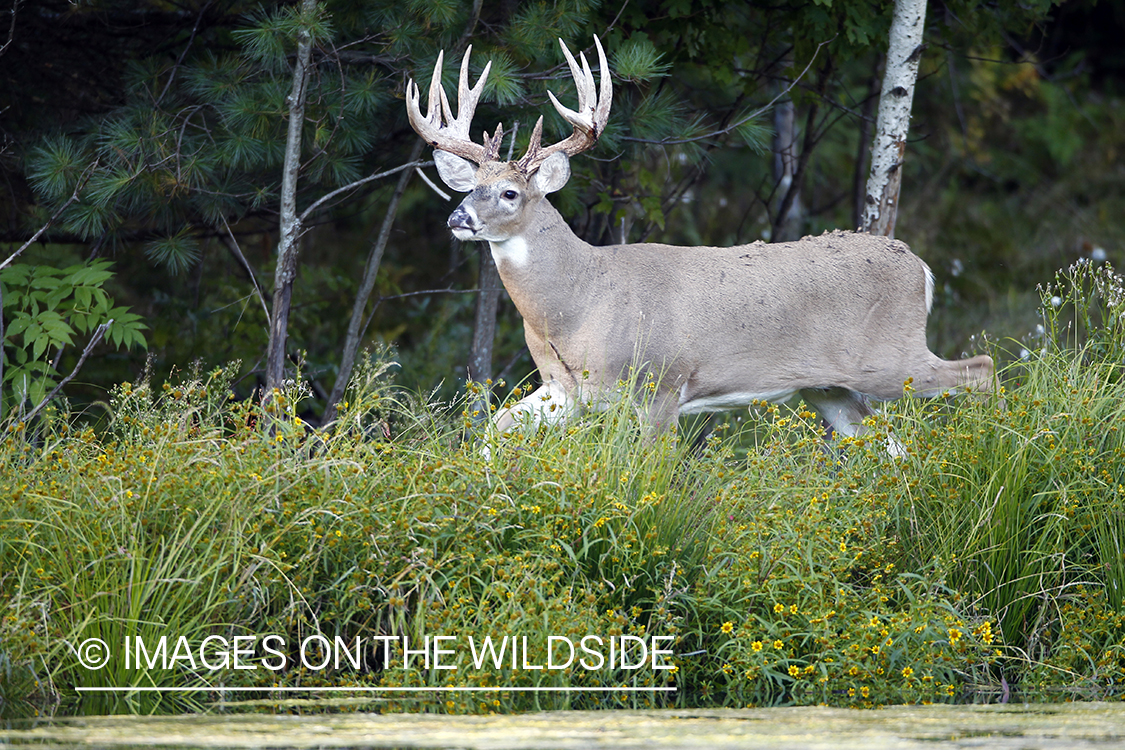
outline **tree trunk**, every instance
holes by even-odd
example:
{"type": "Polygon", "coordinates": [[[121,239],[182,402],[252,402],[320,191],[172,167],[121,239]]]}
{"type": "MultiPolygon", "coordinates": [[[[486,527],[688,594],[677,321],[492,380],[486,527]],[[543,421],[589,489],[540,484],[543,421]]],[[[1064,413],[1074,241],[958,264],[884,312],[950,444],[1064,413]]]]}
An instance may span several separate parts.
{"type": "MultiPolygon", "coordinates": [[[[288,130],[284,161],[280,209],[280,235],[274,285],[273,305],[266,365],[266,384],[267,394],[283,382],[286,358],[287,329],[301,233],[301,223],[296,212],[296,195],[300,166],[302,131],[312,45],[311,33],[304,27],[298,33],[298,45],[291,92],[287,99],[288,109],[288,130]]],[[[316,0],[301,0],[301,15],[309,19],[316,11],[316,0]]]]}
{"type": "Polygon", "coordinates": [[[923,40],[926,0],[896,0],[882,87],[871,169],[866,189],[863,229],[874,234],[893,236],[901,185],[902,170],[914,90],[920,58],[924,47],[923,40]]]}
{"type": "MultiPolygon", "coordinates": [[[[366,330],[365,318],[367,305],[373,289],[401,198],[415,169],[405,169],[401,173],[385,213],[379,233],[368,255],[360,286],[355,299],[342,353],[339,372],[325,408],[322,425],[326,425],[335,420],[336,406],[342,398],[350,377],[361,340],[366,330]]],[[[416,162],[421,154],[425,141],[417,139],[407,162],[416,162]]]]}
{"type": "Polygon", "coordinates": [[[778,187],[776,193],[780,198],[776,205],[775,231],[771,232],[771,242],[783,242],[800,239],[803,220],[803,209],[800,197],[800,185],[793,187],[798,165],[797,148],[798,128],[796,124],[795,108],[791,99],[777,103],[774,112],[775,135],[773,144],[774,158],[774,179],[778,187]],[[785,198],[789,198],[787,207],[785,198]]]}
{"type": "Polygon", "coordinates": [[[480,262],[479,285],[473,336],[468,369],[469,379],[484,386],[479,401],[472,405],[472,411],[478,412],[477,419],[484,420],[489,419],[491,402],[488,383],[492,375],[493,347],[495,334],[497,311],[502,288],[502,284],[488,243],[477,243],[480,262]]]}

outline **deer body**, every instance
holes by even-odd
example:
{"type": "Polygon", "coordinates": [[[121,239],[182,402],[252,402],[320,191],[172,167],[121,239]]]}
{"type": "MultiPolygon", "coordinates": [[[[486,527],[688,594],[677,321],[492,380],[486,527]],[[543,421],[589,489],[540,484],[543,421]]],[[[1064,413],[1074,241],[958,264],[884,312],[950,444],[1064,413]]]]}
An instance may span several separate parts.
{"type": "Polygon", "coordinates": [[[681,415],[741,407],[758,400],[783,401],[799,393],[840,433],[856,435],[864,418],[872,413],[867,401],[901,398],[908,380],[917,395],[936,395],[967,387],[988,390],[994,366],[987,355],[952,363],[930,353],[925,341],[926,320],[932,299],[932,273],[902,242],[876,235],[835,232],[794,242],[718,248],[644,244],[593,246],[578,238],[545,198],[569,180],[569,156],[591,145],[609,113],[606,67],[599,43],[602,66],[601,102],[594,97],[592,76],[583,58],[583,72],[566,52],[579,85],[580,113],[556,105],[576,129],[561,148],[540,149],[538,124],[528,154],[517,163],[496,161],[499,136],[471,149],[445,131],[467,131],[466,100],[474,106],[484,78],[471,92],[466,83],[467,53],[462,68],[460,117],[454,121],[442,93],[442,111],[434,113],[435,83],[431,85],[431,113],[424,121],[417,111],[416,88],[408,100],[414,127],[437,147],[435,158],[441,178],[454,190],[469,193],[447,222],[457,238],[489,241],[503,283],[524,320],[526,340],[544,386],[495,416],[499,429],[509,429],[522,414],[552,422],[563,421],[581,406],[605,404],[629,372],[654,385],[647,420],[659,430],[681,415]],[[444,111],[448,126],[434,127],[444,111]]]}
{"type": "Polygon", "coordinates": [[[526,339],[547,390],[534,393],[498,418],[502,430],[521,412],[541,413],[553,403],[559,419],[614,388],[631,366],[653,375],[657,386],[647,417],[654,426],[666,426],[680,415],[744,407],[757,400],[786,401],[798,392],[821,411],[844,411],[844,423],[824,413],[836,430],[852,435],[868,412],[863,401],[901,398],[907,379],[921,395],[936,395],[968,384],[987,388],[991,362],[984,357],[957,363],[943,361],[926,348],[925,331],[932,282],[928,267],[901,242],[873,235],[837,232],[790,243],[688,248],[657,244],[593,247],[573,234],[553,206],[542,200],[530,228],[518,239],[528,247],[522,264],[502,249],[492,251],[501,277],[524,321],[526,339]],[[576,308],[575,298],[591,302],[576,308]]]}

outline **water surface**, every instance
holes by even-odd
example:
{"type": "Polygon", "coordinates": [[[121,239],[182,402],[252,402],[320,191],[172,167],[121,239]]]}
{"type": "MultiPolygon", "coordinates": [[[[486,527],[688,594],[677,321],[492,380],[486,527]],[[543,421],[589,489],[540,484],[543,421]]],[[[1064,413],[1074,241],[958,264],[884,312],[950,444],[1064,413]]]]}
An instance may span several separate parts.
{"type": "Polygon", "coordinates": [[[508,716],[465,716],[351,713],[308,716],[252,714],[206,714],[171,717],[89,717],[32,723],[17,729],[0,729],[0,748],[400,748],[455,748],[524,750],[567,750],[583,748],[627,748],[636,750],[754,748],[849,750],[984,748],[999,750],[1014,748],[1067,749],[1125,747],[1125,704],[1074,703],[1057,705],[919,706],[858,710],[815,707],[763,709],[554,712],[508,716]]]}

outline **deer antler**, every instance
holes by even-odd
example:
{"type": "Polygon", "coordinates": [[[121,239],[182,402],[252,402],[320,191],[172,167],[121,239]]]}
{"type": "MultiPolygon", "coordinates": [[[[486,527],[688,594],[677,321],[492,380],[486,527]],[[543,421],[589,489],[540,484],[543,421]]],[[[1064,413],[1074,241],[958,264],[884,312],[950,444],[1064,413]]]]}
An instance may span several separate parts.
{"type": "Polygon", "coordinates": [[[503,132],[500,124],[493,136],[483,133],[483,145],[472,142],[470,134],[471,122],[492,62],[487,63],[476,85],[470,89],[468,82],[468,66],[472,48],[470,44],[465,53],[460,70],[458,90],[458,116],[454,117],[441,82],[444,51],[439,53],[431,79],[426,116],[422,116],[419,105],[420,90],[413,80],[409,81],[406,92],[408,119],[418,134],[434,147],[473,161],[480,165],[497,160],[503,132]]]}
{"type": "MultiPolygon", "coordinates": [[[[476,85],[470,88],[468,84],[468,68],[471,45],[463,56],[458,85],[458,114],[455,118],[441,83],[444,52],[440,52],[431,78],[426,115],[422,116],[419,105],[420,91],[413,79],[407,85],[407,105],[409,121],[418,134],[434,147],[473,161],[479,165],[498,160],[499,148],[503,133],[501,124],[492,137],[484,132],[482,145],[472,141],[470,135],[471,121],[491,65],[487,63],[476,85]]],[[[532,133],[527,153],[513,165],[526,175],[534,172],[547,157],[560,150],[572,157],[594,146],[607,124],[612,98],[612,84],[605,52],[596,36],[594,40],[598,54],[601,79],[599,92],[595,86],[593,75],[584,54],[580,53],[581,67],[560,38],[560,44],[574,78],[578,96],[578,110],[572,110],[562,105],[550,91],[548,95],[556,109],[574,128],[573,133],[562,141],[546,147],[540,146],[543,117],[539,118],[532,133]]]]}
{"type": "Polygon", "coordinates": [[[599,40],[596,36],[594,40],[599,59],[600,93],[596,89],[592,73],[584,54],[580,52],[581,68],[563,41],[559,41],[575,82],[578,98],[578,111],[572,110],[562,105],[549,90],[548,95],[559,114],[574,127],[573,133],[561,142],[545,147],[540,146],[542,128],[542,117],[539,118],[532,133],[527,153],[516,163],[516,167],[526,174],[531,174],[548,156],[560,150],[572,156],[587,150],[595,144],[607,125],[612,98],[612,82],[605,54],[599,40]]]}

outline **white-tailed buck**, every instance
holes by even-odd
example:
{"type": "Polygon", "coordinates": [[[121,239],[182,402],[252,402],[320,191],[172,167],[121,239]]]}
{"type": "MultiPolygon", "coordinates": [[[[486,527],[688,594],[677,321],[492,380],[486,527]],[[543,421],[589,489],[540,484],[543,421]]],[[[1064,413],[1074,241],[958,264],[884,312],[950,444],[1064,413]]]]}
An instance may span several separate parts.
{"type": "Polygon", "coordinates": [[[501,128],[478,144],[470,140],[470,123],[489,70],[487,65],[475,87],[468,87],[469,48],[461,65],[456,118],[440,83],[442,56],[434,68],[426,115],[420,112],[418,86],[411,81],[406,95],[412,127],[434,148],[438,172],[452,190],[470,193],[447,220],[458,239],[488,241],[502,281],[523,318],[527,343],[544,385],[495,416],[496,426],[505,431],[525,412],[537,420],[563,421],[582,405],[604,403],[631,366],[656,385],[646,419],[659,430],[681,415],[743,407],[756,400],[784,401],[799,393],[839,434],[856,435],[872,411],[867,401],[900,398],[909,379],[915,395],[932,396],[968,387],[986,391],[992,384],[993,362],[987,355],[954,362],[942,360],[927,349],[925,330],[934,281],[929,268],[900,241],[870,234],[835,232],[794,242],[719,248],[637,244],[596,247],[578,238],[544,196],[563,188],[570,175],[569,158],[595,145],[608,120],[612,91],[605,54],[595,38],[600,65],[600,93],[584,55],[580,66],[562,44],[577,86],[578,110],[570,110],[549,95],[556,109],[573,127],[573,134],[555,145],[541,146],[542,117],[535,126],[526,155],[514,162],[499,161],[501,128]]]}

